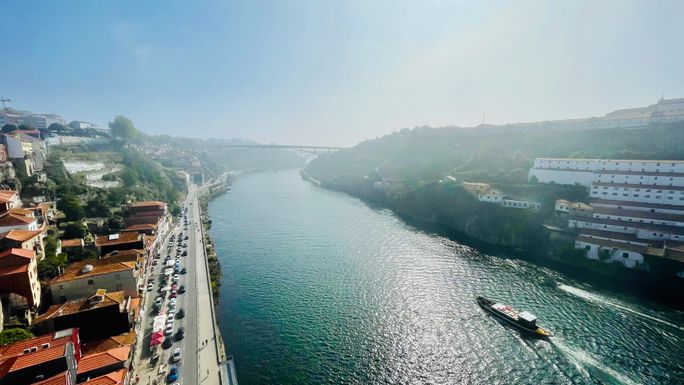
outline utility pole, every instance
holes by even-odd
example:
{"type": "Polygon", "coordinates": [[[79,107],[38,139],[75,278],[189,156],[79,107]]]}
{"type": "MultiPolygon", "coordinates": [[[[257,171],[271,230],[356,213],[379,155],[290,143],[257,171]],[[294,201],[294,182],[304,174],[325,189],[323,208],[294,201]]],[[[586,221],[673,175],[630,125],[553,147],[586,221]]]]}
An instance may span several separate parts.
{"type": "Polygon", "coordinates": [[[2,104],[3,110],[7,110],[6,103],[12,101],[11,99],[2,97],[1,99],[0,97],[0,101],[2,104]]]}

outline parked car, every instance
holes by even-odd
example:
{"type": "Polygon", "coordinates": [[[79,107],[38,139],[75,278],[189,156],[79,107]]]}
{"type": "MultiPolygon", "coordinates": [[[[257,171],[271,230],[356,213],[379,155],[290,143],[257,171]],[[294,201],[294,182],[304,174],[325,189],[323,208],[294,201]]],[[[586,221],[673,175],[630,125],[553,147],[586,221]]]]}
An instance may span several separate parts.
{"type": "Polygon", "coordinates": [[[166,349],[170,348],[173,344],[173,340],[170,338],[165,338],[164,343],[163,341],[162,346],[165,350],[166,349]]]}
{"type": "Polygon", "coordinates": [[[175,313],[173,312],[168,312],[167,315],[167,322],[172,325],[175,318],[175,313]]]}
{"type": "Polygon", "coordinates": [[[159,359],[160,358],[159,354],[155,352],[151,357],[151,361],[152,363],[156,363],[159,359]]]}
{"type": "Polygon", "coordinates": [[[169,296],[171,298],[175,298],[177,297],[177,293],[176,291],[172,291],[169,296]]]}
{"type": "Polygon", "coordinates": [[[181,348],[175,348],[172,355],[172,361],[175,362],[179,362],[182,358],[182,353],[181,348]]]}
{"type": "Polygon", "coordinates": [[[181,255],[182,256],[187,256],[187,250],[184,250],[181,255]]]}
{"type": "Polygon", "coordinates": [[[185,293],[186,289],[184,285],[180,285],[179,290],[178,288],[178,293],[181,294],[185,293]]]}
{"type": "Polygon", "coordinates": [[[155,300],[154,304],[157,305],[161,305],[163,301],[163,298],[160,296],[158,296],[155,300]]]}
{"type": "Polygon", "coordinates": [[[167,381],[170,382],[175,381],[177,380],[179,376],[179,372],[177,367],[176,366],[172,366],[167,376],[167,381]]]}
{"type": "MultiPolygon", "coordinates": [[[[182,308],[180,308],[176,314],[176,316],[179,320],[180,319],[184,318],[185,314],[184,309],[182,308]]],[[[178,329],[180,330],[178,331],[183,330],[184,332],[184,328],[182,327],[178,329]]]]}
{"type": "Polygon", "coordinates": [[[154,283],[149,283],[147,287],[147,290],[148,292],[153,290],[154,285],[152,284],[154,283]]]}
{"type": "Polygon", "coordinates": [[[173,334],[173,323],[168,323],[164,331],[164,335],[167,336],[171,336],[169,335],[173,334]]]}
{"type": "Polygon", "coordinates": [[[173,282],[178,282],[179,278],[180,278],[178,274],[174,274],[173,277],[173,282]]]}

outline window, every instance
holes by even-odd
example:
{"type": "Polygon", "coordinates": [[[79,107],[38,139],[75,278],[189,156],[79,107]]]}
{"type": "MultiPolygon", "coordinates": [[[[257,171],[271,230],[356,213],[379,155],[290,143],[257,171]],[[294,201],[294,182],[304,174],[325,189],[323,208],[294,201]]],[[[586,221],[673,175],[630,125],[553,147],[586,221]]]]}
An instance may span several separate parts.
{"type": "Polygon", "coordinates": [[[88,285],[94,285],[94,281],[91,279],[92,280],[88,280],[88,285]]]}
{"type": "Polygon", "coordinates": [[[123,287],[122,284],[116,284],[116,289],[117,291],[121,291],[123,287]]]}
{"type": "Polygon", "coordinates": [[[591,250],[591,246],[590,245],[586,245],[585,248],[585,250],[590,251],[591,250]]]}
{"type": "Polygon", "coordinates": [[[119,273],[115,274],[115,279],[120,280],[121,278],[119,273]]]}
{"type": "Polygon", "coordinates": [[[630,255],[626,252],[623,252],[622,257],[624,258],[628,258],[629,256],[630,255]]]}

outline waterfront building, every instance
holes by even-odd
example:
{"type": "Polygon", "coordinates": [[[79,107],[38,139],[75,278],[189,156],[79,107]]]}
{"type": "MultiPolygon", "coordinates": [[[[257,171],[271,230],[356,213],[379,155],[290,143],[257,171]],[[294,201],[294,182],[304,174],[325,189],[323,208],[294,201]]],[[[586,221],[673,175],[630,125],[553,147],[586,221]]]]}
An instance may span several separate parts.
{"type": "Polygon", "coordinates": [[[506,196],[502,191],[491,187],[488,183],[483,183],[463,182],[462,185],[469,193],[476,197],[481,202],[491,203],[510,208],[527,209],[537,210],[541,208],[541,203],[522,199],[518,199],[506,196]]]}
{"type": "MultiPolygon", "coordinates": [[[[684,246],[684,160],[626,160],[592,159],[536,158],[529,179],[535,178],[540,182],[549,182],[567,184],[581,184],[589,187],[590,205],[580,203],[568,204],[568,227],[577,229],[578,233],[575,246],[586,250],[589,258],[623,263],[626,267],[635,267],[643,263],[646,255],[659,256],[684,261],[679,250],[684,246]]],[[[679,108],[677,103],[673,108],[679,108]]]]}
{"type": "Polygon", "coordinates": [[[105,235],[96,237],[95,244],[101,256],[115,251],[121,251],[135,249],[145,249],[145,242],[144,235],[133,232],[122,233],[105,235]]]}

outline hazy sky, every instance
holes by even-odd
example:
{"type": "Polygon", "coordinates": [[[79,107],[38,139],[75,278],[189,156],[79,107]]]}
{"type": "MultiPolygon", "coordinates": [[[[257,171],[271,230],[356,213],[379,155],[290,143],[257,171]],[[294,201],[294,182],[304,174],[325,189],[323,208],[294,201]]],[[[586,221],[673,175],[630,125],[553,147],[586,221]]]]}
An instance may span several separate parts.
{"type": "Polygon", "coordinates": [[[90,120],[104,125],[117,114],[127,115],[145,132],[206,137],[238,137],[284,144],[349,145],[408,126],[479,125],[484,111],[488,124],[599,115],[615,109],[654,103],[663,92],[666,97],[684,97],[684,1],[434,1],[239,1],[43,1],[3,0],[0,5],[2,43],[0,50],[0,95],[14,99],[11,107],[63,114],[67,119],[90,120]]]}

